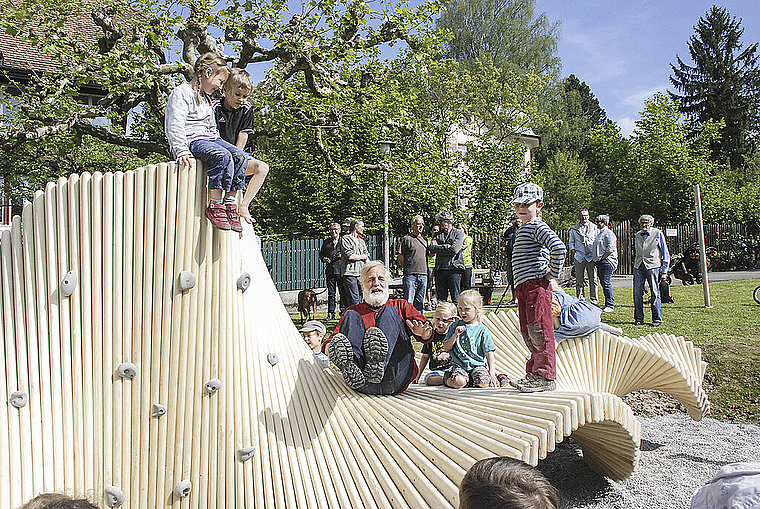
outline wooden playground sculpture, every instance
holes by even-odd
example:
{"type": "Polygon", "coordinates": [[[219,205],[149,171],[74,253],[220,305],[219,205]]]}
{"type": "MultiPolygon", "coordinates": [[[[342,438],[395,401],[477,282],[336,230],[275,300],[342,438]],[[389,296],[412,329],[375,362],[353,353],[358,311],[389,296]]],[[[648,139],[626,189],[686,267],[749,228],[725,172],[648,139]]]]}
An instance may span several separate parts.
{"type": "MultiPolygon", "coordinates": [[[[705,369],[700,350],[682,338],[658,334],[637,339],[614,337],[602,332],[558,344],[558,391],[523,395],[510,388],[448,390],[441,387],[414,387],[399,396],[366,396],[348,389],[341,377],[315,359],[290,320],[267,271],[250,225],[241,235],[211,229],[205,218],[206,178],[202,168],[178,168],[170,162],[127,172],[64,177],[37,193],[0,239],[0,335],[0,501],[0,509],[16,508],[39,493],[54,491],[88,497],[103,507],[276,508],[439,508],[456,507],[458,482],[476,459],[498,455],[513,456],[535,465],[569,435],[579,443],[590,466],[616,481],[630,476],[639,458],[640,425],[621,397],[633,390],[652,387],[672,394],[699,420],[709,409],[701,383],[705,369]]],[[[518,331],[514,312],[486,316],[497,346],[497,371],[522,377],[527,352],[518,331]]]]}

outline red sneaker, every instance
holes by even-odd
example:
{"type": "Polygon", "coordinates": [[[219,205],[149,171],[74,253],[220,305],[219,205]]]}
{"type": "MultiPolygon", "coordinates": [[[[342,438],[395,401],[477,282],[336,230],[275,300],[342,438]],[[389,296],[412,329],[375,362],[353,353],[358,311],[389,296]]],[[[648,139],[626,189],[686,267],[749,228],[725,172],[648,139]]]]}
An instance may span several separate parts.
{"type": "Polygon", "coordinates": [[[231,229],[234,231],[239,233],[242,232],[242,228],[237,211],[237,205],[234,203],[225,203],[227,218],[231,229]]]}
{"type": "Polygon", "coordinates": [[[206,216],[214,227],[223,230],[229,230],[231,226],[228,218],[227,211],[224,204],[220,203],[210,203],[206,210],[206,216]]]}

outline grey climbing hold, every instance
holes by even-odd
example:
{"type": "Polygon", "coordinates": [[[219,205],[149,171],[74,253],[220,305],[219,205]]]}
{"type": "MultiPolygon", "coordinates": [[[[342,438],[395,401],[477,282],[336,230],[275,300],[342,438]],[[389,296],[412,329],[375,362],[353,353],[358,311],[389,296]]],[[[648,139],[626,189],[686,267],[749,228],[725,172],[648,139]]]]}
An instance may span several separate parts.
{"type": "Polygon", "coordinates": [[[243,273],[237,280],[237,286],[240,290],[245,291],[247,290],[250,285],[251,280],[251,276],[247,273],[243,273]]]}
{"type": "Polygon", "coordinates": [[[77,283],[77,276],[76,272],[72,270],[68,272],[62,281],[60,287],[60,292],[63,296],[67,297],[71,295],[74,291],[76,287],[77,283]]]}
{"type": "Polygon", "coordinates": [[[178,280],[179,287],[181,291],[185,291],[190,289],[194,287],[197,282],[195,274],[189,271],[181,271],[178,280]]]}
{"type": "Polygon", "coordinates": [[[10,396],[9,401],[13,406],[17,408],[21,408],[26,405],[28,400],[27,395],[24,391],[14,391],[10,396]]]}
{"type": "Polygon", "coordinates": [[[120,364],[117,368],[117,374],[123,378],[132,379],[136,376],[137,372],[137,368],[135,364],[128,362],[120,364]]]}
{"type": "Polygon", "coordinates": [[[254,454],[255,450],[255,446],[248,446],[250,447],[245,447],[238,449],[237,454],[239,462],[244,462],[252,458],[254,454]]]}
{"type": "Polygon", "coordinates": [[[105,488],[105,502],[108,507],[118,507],[122,505],[125,499],[125,496],[122,490],[114,486],[109,486],[105,488]]]}
{"type": "Polygon", "coordinates": [[[279,359],[277,355],[274,353],[269,353],[267,356],[267,361],[273,366],[278,363],[279,359]]]}
{"type": "Polygon", "coordinates": [[[157,418],[163,416],[166,412],[166,408],[162,405],[157,403],[152,405],[152,412],[151,416],[157,418]]]}
{"type": "Polygon", "coordinates": [[[174,491],[177,497],[182,498],[188,497],[192,489],[191,480],[185,479],[178,483],[174,491]]]}
{"type": "Polygon", "coordinates": [[[213,378],[206,382],[205,387],[205,389],[208,394],[212,394],[218,391],[222,386],[222,381],[217,378],[213,378]]]}

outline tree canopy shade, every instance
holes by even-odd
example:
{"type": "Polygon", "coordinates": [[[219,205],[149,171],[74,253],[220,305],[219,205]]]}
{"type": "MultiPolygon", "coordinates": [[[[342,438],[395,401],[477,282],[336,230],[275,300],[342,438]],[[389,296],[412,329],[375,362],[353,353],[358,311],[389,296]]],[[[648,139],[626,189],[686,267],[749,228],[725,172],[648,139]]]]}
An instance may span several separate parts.
{"type": "MultiPolygon", "coordinates": [[[[193,64],[200,54],[214,50],[234,66],[245,69],[249,64],[269,65],[262,80],[256,85],[253,101],[259,111],[276,108],[289,113],[279,119],[311,129],[316,144],[324,150],[320,135],[325,128],[340,129],[340,112],[334,106],[341,100],[362,101],[385,77],[380,57],[380,47],[402,41],[415,50],[423,50],[436,40],[430,26],[431,15],[439,9],[435,0],[415,8],[356,0],[314,0],[303,4],[300,13],[288,14],[288,4],[280,0],[230,0],[220,9],[208,0],[169,2],[162,0],[110,0],[81,2],[73,0],[31,0],[23,2],[2,1],[1,28],[10,35],[21,37],[61,62],[60,71],[43,75],[26,86],[18,84],[19,115],[11,125],[0,132],[0,145],[5,151],[61,133],[84,134],[145,153],[170,154],[161,127],[168,94],[180,80],[191,78],[193,64]],[[64,29],[63,19],[80,14],[89,15],[100,30],[96,38],[88,39],[64,29]],[[85,106],[76,101],[81,85],[95,81],[108,93],[97,105],[85,106]],[[90,120],[105,115],[112,120],[111,126],[95,125],[90,120]],[[132,120],[129,133],[117,127],[127,116],[132,120]],[[310,102],[304,98],[315,98],[323,102],[320,108],[303,107],[310,102]]],[[[274,125],[270,123],[256,135],[276,134],[279,126],[274,125]]]]}
{"type": "Polygon", "coordinates": [[[757,138],[760,127],[760,71],[758,67],[757,42],[743,49],[741,21],[729,15],[726,9],[713,5],[695,27],[695,34],[688,40],[689,52],[694,65],[688,65],[677,56],[677,65],[670,64],[674,74],[669,80],[680,93],[670,93],[673,98],[680,100],[680,108],[697,126],[708,120],[725,121],[719,138],[713,144],[713,157],[720,161],[728,161],[733,169],[741,167],[757,147],[757,138]]]}
{"type": "Polygon", "coordinates": [[[557,39],[559,35],[559,22],[550,22],[545,13],[535,16],[535,0],[452,0],[443,11],[437,23],[438,27],[450,34],[450,39],[446,44],[446,56],[459,61],[473,60],[480,57],[489,57],[499,66],[514,71],[523,71],[532,70],[541,75],[548,75],[558,79],[561,65],[557,52],[557,39]]]}

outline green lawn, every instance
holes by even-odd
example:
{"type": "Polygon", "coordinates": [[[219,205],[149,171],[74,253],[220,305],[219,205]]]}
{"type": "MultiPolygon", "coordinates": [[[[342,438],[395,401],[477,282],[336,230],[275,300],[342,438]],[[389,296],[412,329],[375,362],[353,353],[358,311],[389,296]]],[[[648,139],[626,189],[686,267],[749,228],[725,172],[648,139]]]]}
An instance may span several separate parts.
{"type": "MultiPolygon", "coordinates": [[[[752,298],[752,292],[760,283],[759,279],[711,283],[711,299],[713,308],[705,309],[702,286],[682,286],[678,283],[670,288],[675,303],[663,304],[663,322],[661,328],[654,328],[648,325],[634,326],[631,288],[615,288],[615,312],[604,314],[603,318],[605,322],[622,328],[625,334],[632,337],[643,336],[654,332],[669,333],[684,337],[702,348],[704,360],[708,363],[705,384],[712,407],[712,417],[723,420],[755,423],[760,424],[760,307],[752,298]]],[[[325,322],[329,334],[335,326],[336,321],[325,322]]],[[[645,320],[651,320],[649,307],[645,305],[645,320]]],[[[300,316],[291,315],[295,324],[300,325],[300,316]]],[[[326,315],[320,312],[316,318],[324,321],[326,315]]]]}

